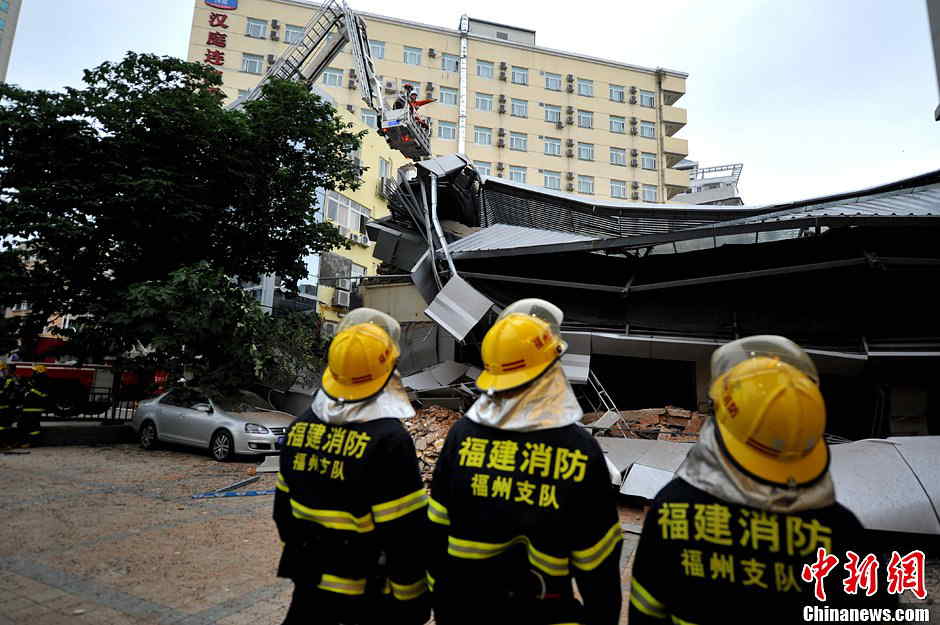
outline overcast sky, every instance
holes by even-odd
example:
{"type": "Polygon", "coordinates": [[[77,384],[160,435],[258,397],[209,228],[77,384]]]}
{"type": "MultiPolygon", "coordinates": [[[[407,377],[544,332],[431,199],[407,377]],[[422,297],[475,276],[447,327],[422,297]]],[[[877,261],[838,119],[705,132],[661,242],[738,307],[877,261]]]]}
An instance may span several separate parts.
{"type": "MultiPolygon", "coordinates": [[[[759,204],[792,200],[867,187],[940,168],[940,123],[932,120],[938,97],[925,0],[772,0],[759,2],[704,0],[635,3],[588,0],[573,2],[541,2],[493,0],[418,2],[349,0],[352,8],[456,29],[460,14],[537,30],[537,44],[652,67],[660,66],[689,73],[687,93],[676,105],[687,109],[689,123],[677,136],[688,139],[692,158],[707,166],[741,161],[744,165],[740,187],[746,204],[759,204]]],[[[127,49],[185,57],[195,0],[24,0],[7,80],[27,88],[55,89],[80,84],[82,69],[122,57],[127,49]]]]}

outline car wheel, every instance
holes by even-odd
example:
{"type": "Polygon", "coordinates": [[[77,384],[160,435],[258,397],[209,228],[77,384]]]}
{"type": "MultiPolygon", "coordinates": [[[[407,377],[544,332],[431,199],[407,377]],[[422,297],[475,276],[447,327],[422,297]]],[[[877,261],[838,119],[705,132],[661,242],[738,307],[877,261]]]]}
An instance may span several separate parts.
{"type": "Polygon", "coordinates": [[[152,421],[146,421],[141,426],[139,432],[139,442],[141,447],[146,450],[152,450],[156,448],[158,444],[157,432],[156,427],[152,421]]]}
{"type": "Polygon", "coordinates": [[[210,442],[210,452],[213,458],[220,462],[228,461],[234,457],[234,441],[232,436],[227,430],[220,430],[214,434],[210,442]]]}

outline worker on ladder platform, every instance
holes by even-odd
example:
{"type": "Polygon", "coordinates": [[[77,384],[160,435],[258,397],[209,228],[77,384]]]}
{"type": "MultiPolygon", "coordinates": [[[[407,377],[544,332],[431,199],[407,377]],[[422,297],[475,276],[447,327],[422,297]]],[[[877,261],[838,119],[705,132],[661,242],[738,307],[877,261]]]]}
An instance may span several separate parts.
{"type": "Polygon", "coordinates": [[[361,308],[347,314],[329,348],[327,371],[310,407],[290,426],[281,455],[274,505],[274,517],[284,548],[277,575],[294,580],[295,590],[284,624],[351,625],[384,624],[423,625],[430,617],[430,600],[427,592],[425,551],[427,494],[422,483],[413,441],[400,421],[415,415],[395,368],[399,354],[400,325],[390,317],[373,309],[361,308]]]}
{"type": "Polygon", "coordinates": [[[16,368],[15,363],[11,361],[0,360],[0,448],[6,448],[14,442],[13,424],[17,421],[17,411],[20,400],[21,388],[16,378],[15,372],[16,368]]]}
{"type": "Polygon", "coordinates": [[[827,576],[813,577],[833,556],[844,559],[848,548],[863,558],[874,549],[856,517],[837,502],[829,470],[830,452],[823,437],[826,421],[824,401],[818,386],[819,376],[811,359],[799,346],[784,337],[767,335],[743,338],[722,346],[712,355],[710,393],[716,416],[705,424],[696,443],[672,480],[658,492],[646,517],[633,565],[629,620],[631,625],[678,623],[701,625],[736,622],[803,623],[805,611],[816,608],[889,607],[893,602],[885,593],[867,598],[865,590],[846,594],[840,567],[827,576]],[[824,591],[825,603],[817,600],[824,591]]]}
{"type": "Polygon", "coordinates": [[[36,363],[32,367],[32,376],[26,380],[21,411],[17,426],[21,447],[27,447],[34,446],[38,441],[41,435],[41,415],[49,409],[49,394],[47,370],[45,365],[36,363]]]}
{"type": "Polygon", "coordinates": [[[562,312],[548,301],[529,298],[507,307],[487,333],[482,344],[483,371],[476,381],[483,394],[449,432],[434,471],[428,513],[434,529],[429,572],[437,625],[495,623],[617,625],[622,601],[619,564],[621,528],[610,476],[601,448],[588,432],[578,425],[583,413],[559,362],[567,347],[560,335],[562,312]],[[583,605],[574,598],[572,578],[576,580],[583,605]]]}

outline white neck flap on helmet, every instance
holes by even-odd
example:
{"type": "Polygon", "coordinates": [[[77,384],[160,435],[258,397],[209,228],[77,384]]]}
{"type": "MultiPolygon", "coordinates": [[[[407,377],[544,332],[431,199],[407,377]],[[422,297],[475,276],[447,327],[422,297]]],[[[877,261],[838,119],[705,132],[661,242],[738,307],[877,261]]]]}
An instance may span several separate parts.
{"type": "Polygon", "coordinates": [[[325,422],[334,425],[342,425],[352,423],[362,423],[385,418],[406,419],[416,415],[402,384],[397,369],[392,375],[384,389],[373,398],[355,402],[341,402],[330,398],[322,389],[317,391],[311,404],[311,408],[315,415],[325,422]]]}
{"type": "Polygon", "coordinates": [[[482,394],[465,414],[467,418],[479,424],[500,429],[514,431],[533,431],[563,427],[580,421],[583,413],[559,362],[553,365],[535,381],[520,392],[482,394]]]}

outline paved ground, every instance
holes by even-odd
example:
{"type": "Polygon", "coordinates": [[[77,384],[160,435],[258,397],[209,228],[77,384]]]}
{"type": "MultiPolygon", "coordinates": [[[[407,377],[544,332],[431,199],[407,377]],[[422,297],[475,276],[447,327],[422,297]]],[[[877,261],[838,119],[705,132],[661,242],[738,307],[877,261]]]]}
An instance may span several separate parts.
{"type": "MultiPolygon", "coordinates": [[[[271,518],[271,496],[192,500],[190,495],[222,487],[248,475],[255,465],[250,462],[220,464],[196,452],[179,449],[144,452],[134,444],[99,447],[40,447],[25,455],[0,455],[3,495],[0,501],[0,625],[102,624],[207,625],[276,625],[284,618],[292,584],[274,577],[280,547],[271,518]]],[[[637,537],[627,532],[622,563],[627,572],[637,537]]],[[[274,474],[266,474],[248,488],[274,488],[274,474]]],[[[636,517],[625,511],[624,522],[636,522],[636,517]]]]}
{"type": "MultiPolygon", "coordinates": [[[[28,455],[0,455],[0,474],[3,478],[3,497],[0,501],[0,624],[50,625],[55,623],[220,625],[275,624],[282,620],[292,586],[274,575],[280,546],[270,516],[271,496],[192,500],[190,495],[221,487],[247,476],[254,463],[219,464],[203,455],[186,451],[143,452],[135,444],[109,447],[60,447],[35,449],[28,455]]],[[[266,473],[251,488],[274,488],[274,476],[266,473]]]]}

